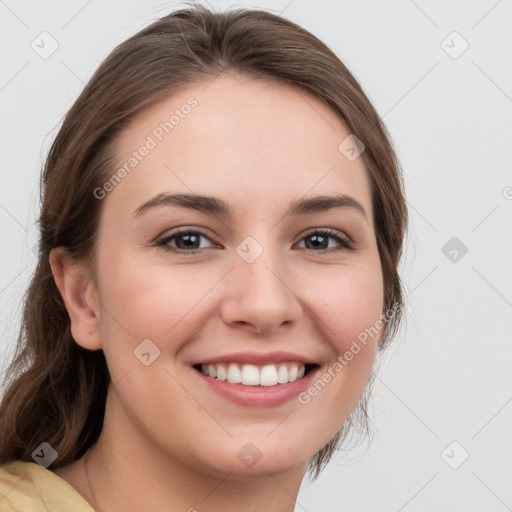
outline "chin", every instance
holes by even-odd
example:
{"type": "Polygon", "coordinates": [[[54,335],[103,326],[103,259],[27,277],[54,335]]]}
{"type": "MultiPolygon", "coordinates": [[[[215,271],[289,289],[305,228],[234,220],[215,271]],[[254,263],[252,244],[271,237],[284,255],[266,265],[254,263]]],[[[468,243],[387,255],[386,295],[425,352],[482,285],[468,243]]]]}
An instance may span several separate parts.
{"type": "Polygon", "coordinates": [[[264,435],[248,432],[238,435],[227,444],[216,443],[217,450],[208,449],[209,455],[214,456],[203,462],[215,473],[230,474],[230,478],[245,480],[258,476],[264,476],[282,474],[292,471],[305,472],[308,462],[322,446],[321,444],[315,450],[311,441],[311,435],[307,438],[293,439],[284,432],[272,439],[273,434],[268,435],[268,430],[264,435]]]}

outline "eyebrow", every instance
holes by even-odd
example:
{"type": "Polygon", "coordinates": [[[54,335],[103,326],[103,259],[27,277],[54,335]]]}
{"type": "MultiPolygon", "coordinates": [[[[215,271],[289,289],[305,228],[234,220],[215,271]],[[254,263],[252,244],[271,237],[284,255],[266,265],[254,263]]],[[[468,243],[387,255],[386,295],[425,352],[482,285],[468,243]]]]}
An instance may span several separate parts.
{"type": "MultiPolygon", "coordinates": [[[[134,216],[138,216],[154,208],[162,206],[171,206],[187,208],[210,214],[232,217],[234,213],[234,209],[228,203],[221,199],[215,197],[192,194],[159,194],[140,206],[133,212],[134,216]]],[[[326,211],[336,208],[350,208],[362,214],[367,221],[367,215],[365,209],[357,200],[350,196],[343,194],[335,195],[322,195],[296,200],[290,204],[286,213],[287,216],[300,215],[326,211]]]]}

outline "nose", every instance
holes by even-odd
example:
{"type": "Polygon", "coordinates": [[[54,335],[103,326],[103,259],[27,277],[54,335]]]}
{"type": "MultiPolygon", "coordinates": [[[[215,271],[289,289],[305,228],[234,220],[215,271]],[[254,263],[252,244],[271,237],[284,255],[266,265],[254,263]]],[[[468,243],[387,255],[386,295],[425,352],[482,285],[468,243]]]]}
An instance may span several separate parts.
{"type": "Polygon", "coordinates": [[[255,260],[249,263],[235,252],[233,266],[227,277],[226,291],[221,308],[221,315],[226,325],[241,327],[259,334],[267,334],[277,330],[284,325],[290,327],[295,324],[303,312],[303,308],[296,293],[293,273],[282,256],[277,255],[276,250],[265,249],[255,260]]]}

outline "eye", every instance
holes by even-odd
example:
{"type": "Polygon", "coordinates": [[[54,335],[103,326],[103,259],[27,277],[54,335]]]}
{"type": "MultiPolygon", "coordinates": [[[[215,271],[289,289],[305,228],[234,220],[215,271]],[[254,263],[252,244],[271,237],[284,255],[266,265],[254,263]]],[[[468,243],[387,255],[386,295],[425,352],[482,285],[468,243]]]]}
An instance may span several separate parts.
{"type": "Polygon", "coordinates": [[[315,230],[304,237],[299,244],[306,240],[305,249],[315,252],[336,252],[344,250],[353,250],[354,247],[351,241],[347,238],[341,235],[336,231],[329,229],[322,229],[318,230],[315,230]],[[329,244],[329,240],[333,240],[337,243],[338,247],[329,244]],[[326,249],[333,249],[332,251],[326,249]],[[315,250],[320,249],[321,251],[315,250]]]}
{"type": "Polygon", "coordinates": [[[170,250],[176,252],[183,252],[192,254],[200,251],[205,246],[201,247],[201,239],[203,239],[211,241],[211,239],[199,231],[187,229],[183,229],[175,232],[171,235],[159,241],[157,245],[162,247],[166,250],[170,250]],[[171,245],[171,242],[175,242],[175,245],[171,245]]]}
{"type": "MultiPolygon", "coordinates": [[[[351,241],[336,231],[329,229],[318,229],[306,235],[298,244],[299,246],[304,240],[306,245],[300,248],[315,252],[336,252],[344,250],[353,250],[354,247],[351,241]],[[334,247],[329,241],[334,241],[334,247]]],[[[181,253],[195,254],[208,246],[201,245],[201,239],[212,242],[211,238],[200,231],[188,229],[181,229],[166,237],[156,244],[166,250],[181,253]]]]}

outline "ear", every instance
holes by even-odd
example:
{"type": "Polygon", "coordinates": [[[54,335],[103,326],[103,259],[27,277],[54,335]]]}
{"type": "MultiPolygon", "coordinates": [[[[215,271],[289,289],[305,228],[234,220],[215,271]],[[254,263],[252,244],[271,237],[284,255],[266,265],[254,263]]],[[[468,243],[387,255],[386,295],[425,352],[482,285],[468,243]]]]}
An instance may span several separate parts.
{"type": "Polygon", "coordinates": [[[73,260],[64,247],[58,247],[51,250],[49,258],[51,269],[57,286],[63,299],[71,321],[71,334],[78,345],[89,350],[98,350],[102,348],[99,320],[99,305],[96,287],[89,268],[83,263],[79,263],[73,260]]]}

